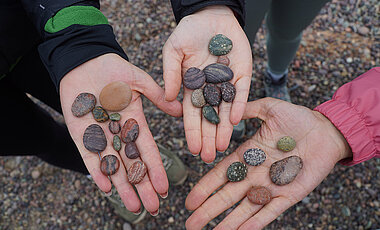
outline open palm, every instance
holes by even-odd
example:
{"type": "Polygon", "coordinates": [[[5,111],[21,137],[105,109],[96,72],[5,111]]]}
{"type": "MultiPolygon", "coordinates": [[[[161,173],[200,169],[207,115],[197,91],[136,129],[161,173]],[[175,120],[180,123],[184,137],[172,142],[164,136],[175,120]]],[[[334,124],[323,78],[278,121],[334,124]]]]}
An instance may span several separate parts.
{"type": "Polygon", "coordinates": [[[164,91],[154,81],[150,76],[140,69],[131,64],[115,54],[105,54],[89,61],[81,65],[70,72],[65,76],[61,82],[60,89],[62,108],[67,126],[89,172],[100,189],[105,192],[111,191],[111,183],[108,178],[101,173],[99,156],[95,153],[90,152],[83,146],[83,134],[86,128],[91,124],[97,123],[94,119],[91,113],[79,118],[74,116],[71,112],[71,106],[77,95],[83,92],[88,92],[93,94],[98,98],[103,87],[114,81],[123,81],[129,84],[132,90],[132,100],[128,107],[120,112],[122,118],[120,122],[121,126],[128,118],[134,118],[138,123],[140,127],[140,134],[136,141],[136,144],[141,153],[141,157],[134,160],[128,159],[124,153],[124,148],[121,149],[119,154],[113,149],[112,144],[113,134],[109,131],[107,122],[103,123],[98,123],[103,129],[106,135],[108,145],[105,150],[101,153],[102,156],[110,154],[116,155],[119,159],[121,163],[118,172],[110,177],[127,209],[133,212],[138,212],[141,206],[140,201],[132,186],[128,181],[126,169],[136,160],[142,160],[147,167],[148,173],[140,183],[135,186],[145,207],[149,212],[153,213],[157,211],[159,207],[159,201],[156,193],[166,194],[168,190],[168,180],[160,156],[158,149],[151,134],[143,112],[142,101],[140,97],[140,93],[144,95],[160,108],[169,114],[176,116],[181,116],[182,109],[179,101],[167,102],[164,99],[164,91]]]}
{"type": "Polygon", "coordinates": [[[345,157],[350,151],[349,147],[344,138],[328,119],[318,112],[280,100],[269,98],[265,98],[253,102],[249,102],[245,114],[245,118],[257,117],[263,120],[262,126],[252,138],[244,143],[233,153],[221,162],[200,180],[187,197],[186,204],[187,208],[195,211],[186,222],[187,229],[200,229],[218,215],[238,202],[242,202],[214,229],[261,229],[272,221],[283,212],[309,194],[314,188],[320,184],[333,168],[337,161],[345,157]],[[303,159],[303,167],[294,181],[287,185],[279,186],[272,183],[269,176],[269,169],[272,163],[292,155],[296,155],[303,159]],[[266,161],[261,166],[248,166],[248,177],[240,182],[227,182],[226,172],[229,165],[236,161],[244,162],[243,153],[250,148],[259,148],[265,151],[267,155],[266,161]],[[246,193],[253,186],[265,186],[271,191],[273,198],[266,206],[253,204],[246,197],[246,193]],[[290,136],[294,138],[297,144],[295,149],[285,153],[276,148],[277,141],[284,136],[290,136]],[[223,187],[213,195],[209,196],[223,185],[223,187]]]}
{"type": "Polygon", "coordinates": [[[189,150],[195,155],[201,153],[201,158],[206,162],[212,162],[215,158],[216,150],[223,151],[227,149],[233,129],[233,124],[237,124],[241,119],[244,112],[247,100],[252,72],[252,58],[250,46],[245,34],[235,17],[231,9],[225,6],[210,6],[192,15],[183,18],[178,25],[167,41],[163,49],[163,65],[165,85],[165,94],[168,101],[174,100],[177,96],[180,90],[183,74],[191,67],[196,67],[202,69],[208,65],[217,62],[217,57],[209,53],[208,46],[210,39],[217,34],[223,34],[232,40],[233,46],[231,52],[227,55],[231,61],[229,67],[234,71],[234,77],[230,82],[235,85],[237,93],[233,103],[222,102],[217,110],[220,118],[220,123],[216,126],[210,123],[202,117],[201,109],[193,106],[191,102],[191,96],[192,90],[184,88],[183,108],[185,132],[189,150]]]}

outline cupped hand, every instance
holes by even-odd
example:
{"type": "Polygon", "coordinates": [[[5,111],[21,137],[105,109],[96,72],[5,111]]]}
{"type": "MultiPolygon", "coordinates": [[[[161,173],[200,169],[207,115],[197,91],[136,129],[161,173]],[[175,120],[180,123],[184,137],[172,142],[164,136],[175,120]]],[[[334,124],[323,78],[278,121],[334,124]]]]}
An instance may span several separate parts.
{"type": "Polygon", "coordinates": [[[184,88],[183,109],[185,133],[189,150],[194,156],[200,153],[203,161],[210,163],[215,159],[216,151],[225,151],[228,147],[233,128],[241,119],[244,112],[247,101],[252,73],[252,58],[250,46],[247,38],[245,34],[234,15],[232,10],[225,6],[209,6],[198,12],[183,18],[167,41],[163,49],[163,64],[165,87],[165,95],[167,100],[171,101],[175,100],[180,90],[183,74],[191,67],[196,67],[202,69],[208,65],[217,62],[217,56],[213,56],[208,49],[208,45],[211,38],[217,34],[223,34],[232,40],[233,46],[231,52],[227,55],[230,60],[230,67],[234,73],[234,77],[230,82],[236,86],[236,96],[233,103],[222,102],[217,110],[220,118],[220,122],[217,126],[212,124],[202,117],[202,110],[193,106],[191,102],[191,94],[193,90],[184,88]]]}
{"type": "Polygon", "coordinates": [[[136,143],[141,155],[139,159],[145,163],[148,173],[140,183],[135,186],[145,208],[151,213],[158,211],[159,205],[159,201],[157,193],[166,196],[168,189],[168,180],[160,156],[159,151],[151,134],[143,112],[142,101],[139,95],[143,94],[157,106],[165,112],[174,116],[182,116],[182,106],[178,101],[168,102],[165,101],[164,92],[147,73],[136,67],[115,54],[106,54],[90,60],[69,72],[62,80],[60,86],[60,95],[63,113],[67,126],[89,172],[95,182],[102,191],[107,193],[111,191],[111,182],[115,186],[121,198],[127,209],[133,212],[139,212],[141,205],[140,201],[132,186],[128,181],[127,175],[126,171],[135,160],[128,159],[124,153],[124,148],[121,149],[119,155],[112,147],[113,134],[108,130],[108,122],[103,123],[99,123],[95,121],[91,113],[79,118],[74,116],[71,111],[71,105],[78,94],[85,92],[94,94],[97,98],[97,103],[99,106],[99,95],[103,87],[114,81],[122,81],[128,83],[132,90],[132,100],[128,107],[119,112],[121,116],[120,124],[123,125],[126,120],[133,117],[138,123],[140,128],[140,133],[136,143]],[[110,176],[111,181],[100,170],[100,160],[98,154],[90,152],[83,146],[83,134],[88,125],[96,123],[102,127],[107,139],[107,147],[101,154],[102,156],[110,154],[116,155],[121,163],[119,169],[116,174],[110,176]]]}
{"type": "Polygon", "coordinates": [[[262,126],[254,136],[243,144],[233,153],[222,161],[218,165],[202,178],[189,194],[186,201],[186,207],[190,210],[195,210],[186,222],[186,226],[188,230],[200,229],[210,221],[224,211],[240,201],[242,202],[222,221],[214,229],[233,229],[246,230],[261,229],[272,221],[287,209],[308,195],[330,172],[339,160],[350,156],[351,152],[349,146],[342,135],[328,119],[318,112],[283,101],[271,98],[266,98],[248,103],[244,118],[250,118],[257,117],[263,120],[262,126]],[[279,186],[271,182],[269,171],[271,164],[291,155],[298,155],[303,161],[303,167],[293,182],[287,185],[279,186]],[[244,162],[242,153],[251,148],[259,148],[265,151],[267,158],[261,166],[248,166],[248,173],[247,178],[240,182],[227,182],[226,171],[230,164],[237,161],[244,162]],[[273,198],[269,203],[264,206],[251,203],[246,196],[247,191],[253,186],[265,186],[271,191],[273,198]],[[296,141],[296,148],[289,152],[282,152],[276,148],[277,141],[284,136],[292,136],[296,141]],[[210,196],[214,191],[218,191],[214,195],[210,196]]]}

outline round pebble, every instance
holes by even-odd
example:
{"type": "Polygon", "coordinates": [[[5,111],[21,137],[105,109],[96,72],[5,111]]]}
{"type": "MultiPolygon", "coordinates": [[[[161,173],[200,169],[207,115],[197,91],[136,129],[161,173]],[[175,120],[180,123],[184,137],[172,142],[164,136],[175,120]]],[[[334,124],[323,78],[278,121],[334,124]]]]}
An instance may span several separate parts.
{"type": "Polygon", "coordinates": [[[203,89],[203,94],[206,101],[206,102],[212,106],[218,106],[221,102],[221,93],[220,88],[213,84],[206,84],[206,85],[203,89]]]}
{"type": "Polygon", "coordinates": [[[277,148],[280,150],[287,152],[293,150],[296,146],[296,142],[292,137],[288,136],[283,136],[277,143],[277,148]]]}
{"type": "Polygon", "coordinates": [[[73,115],[77,117],[79,117],[83,116],[88,113],[92,111],[96,104],[96,98],[93,94],[89,93],[80,93],[75,99],[72,105],[71,110],[73,115]]]}
{"type": "Polygon", "coordinates": [[[202,113],[205,118],[210,122],[213,124],[218,124],[220,123],[220,119],[214,108],[208,105],[207,105],[202,108],[202,113]]]}
{"type": "Polygon", "coordinates": [[[111,133],[115,134],[119,133],[121,128],[119,122],[117,121],[111,121],[109,124],[109,129],[111,133]]]}
{"type": "Polygon", "coordinates": [[[119,136],[118,135],[114,135],[113,140],[113,146],[114,150],[118,152],[119,150],[120,152],[121,146],[121,140],[119,136]]]}
{"type": "Polygon", "coordinates": [[[190,67],[185,73],[183,79],[183,83],[186,88],[191,89],[197,89],[201,87],[205,82],[205,75],[202,70],[199,69],[195,67],[190,67]]]}
{"type": "Polygon", "coordinates": [[[120,164],[119,160],[118,159],[115,155],[106,155],[101,159],[100,166],[101,171],[104,175],[109,176],[113,175],[114,174],[118,171],[120,164]]]}
{"type": "Polygon", "coordinates": [[[277,185],[285,185],[291,183],[296,177],[302,168],[303,167],[303,163],[301,158],[297,156],[291,156],[275,162],[271,165],[269,172],[270,176],[270,177],[273,183],[277,185]]]}
{"type": "Polygon", "coordinates": [[[127,142],[125,146],[125,153],[127,157],[127,158],[131,159],[135,159],[139,157],[140,155],[139,151],[135,143],[136,142],[127,142]]]}
{"type": "Polygon", "coordinates": [[[132,98],[132,91],[130,87],[127,83],[120,81],[115,81],[105,86],[102,90],[100,94],[99,99],[100,103],[104,109],[111,111],[120,111],[127,107],[130,103],[132,98]]]}
{"type": "Polygon", "coordinates": [[[224,56],[219,56],[217,60],[217,63],[222,64],[228,66],[229,66],[230,62],[229,58],[227,56],[223,55],[224,56]]]}
{"type": "Polygon", "coordinates": [[[248,200],[255,204],[262,205],[264,205],[270,202],[272,198],[271,193],[266,187],[262,186],[254,186],[247,192],[247,196],[248,200]]]}
{"type": "Polygon", "coordinates": [[[233,46],[233,44],[231,40],[229,38],[222,34],[218,34],[213,37],[212,38],[209,43],[209,49],[210,53],[216,56],[219,56],[228,54],[231,50],[233,46]]]}
{"type": "Polygon", "coordinates": [[[192,92],[191,101],[193,105],[194,106],[198,108],[199,108],[203,107],[206,103],[203,93],[203,89],[197,89],[192,92]]]}
{"type": "Polygon", "coordinates": [[[244,160],[248,165],[255,166],[261,165],[266,159],[266,155],[264,151],[258,148],[251,148],[253,149],[248,149],[243,155],[244,160]]]}
{"type": "Polygon", "coordinates": [[[101,152],[106,148],[107,144],[107,140],[103,130],[99,125],[95,124],[90,124],[86,129],[83,136],[83,143],[85,148],[90,151],[96,153],[101,152]]]}
{"type": "Polygon", "coordinates": [[[203,71],[206,77],[206,82],[211,83],[219,83],[226,82],[232,79],[233,77],[233,71],[227,66],[222,64],[216,63],[212,64],[211,64],[205,67],[203,71]]]}
{"type": "Polygon", "coordinates": [[[225,102],[232,102],[234,100],[236,93],[236,89],[234,85],[229,82],[225,82],[221,84],[220,87],[222,98],[225,102]]]}
{"type": "Polygon", "coordinates": [[[113,113],[109,115],[109,119],[113,121],[119,121],[121,119],[121,115],[118,113],[113,113]]]}
{"type": "Polygon", "coordinates": [[[140,161],[137,161],[132,164],[128,170],[128,179],[131,184],[136,184],[140,183],[143,179],[147,171],[147,170],[144,163],[140,161]]]}
{"type": "Polygon", "coordinates": [[[139,134],[139,126],[136,120],[132,118],[129,118],[124,124],[121,131],[121,138],[124,143],[131,142],[137,141],[136,140],[139,134]]]}
{"type": "Polygon", "coordinates": [[[238,182],[243,180],[247,175],[248,170],[246,165],[240,162],[234,162],[228,167],[227,172],[227,177],[229,181],[234,182],[238,182]]]}
{"type": "Polygon", "coordinates": [[[109,118],[109,116],[106,110],[105,110],[100,106],[96,106],[92,111],[93,116],[96,121],[99,122],[104,122],[108,120],[109,118]]]}

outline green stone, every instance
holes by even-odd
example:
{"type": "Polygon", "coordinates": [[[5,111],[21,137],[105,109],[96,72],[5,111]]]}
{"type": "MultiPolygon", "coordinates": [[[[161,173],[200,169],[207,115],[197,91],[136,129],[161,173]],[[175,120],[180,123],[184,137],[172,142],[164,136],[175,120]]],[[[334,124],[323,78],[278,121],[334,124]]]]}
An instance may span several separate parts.
{"type": "Polygon", "coordinates": [[[210,122],[213,124],[219,124],[220,120],[220,119],[214,108],[208,105],[206,107],[205,105],[202,109],[203,116],[210,122]]]}
{"type": "Polygon", "coordinates": [[[227,172],[227,177],[229,181],[234,182],[238,182],[243,180],[247,175],[248,170],[246,165],[241,162],[234,162],[228,167],[227,172]]]}
{"type": "Polygon", "coordinates": [[[296,142],[292,137],[288,136],[283,136],[277,143],[277,147],[278,149],[283,151],[288,152],[292,150],[296,147],[296,142]]]}
{"type": "Polygon", "coordinates": [[[106,110],[104,110],[101,106],[97,106],[93,109],[92,113],[94,118],[97,122],[104,122],[108,120],[109,118],[109,116],[106,110]]]}
{"type": "Polygon", "coordinates": [[[233,46],[232,41],[224,35],[222,34],[217,34],[210,40],[209,45],[209,49],[210,53],[216,56],[220,56],[228,54],[231,50],[233,46]]]}
{"type": "Polygon", "coordinates": [[[113,148],[117,151],[119,151],[121,148],[121,140],[119,136],[117,135],[116,134],[113,138],[113,148]]]}
{"type": "Polygon", "coordinates": [[[118,113],[113,113],[109,115],[110,120],[115,121],[119,121],[121,119],[121,115],[118,113]]]}

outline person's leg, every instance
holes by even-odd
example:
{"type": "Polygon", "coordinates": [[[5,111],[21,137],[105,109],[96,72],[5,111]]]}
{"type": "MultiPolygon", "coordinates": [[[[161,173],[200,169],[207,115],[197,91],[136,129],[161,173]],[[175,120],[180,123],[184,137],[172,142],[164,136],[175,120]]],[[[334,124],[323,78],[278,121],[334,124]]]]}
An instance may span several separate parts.
{"type": "Polygon", "coordinates": [[[255,40],[256,34],[258,30],[261,26],[264,18],[270,6],[270,4],[272,0],[249,0],[245,2],[246,16],[246,24],[244,29],[247,36],[251,44],[253,44],[255,40]]]}

